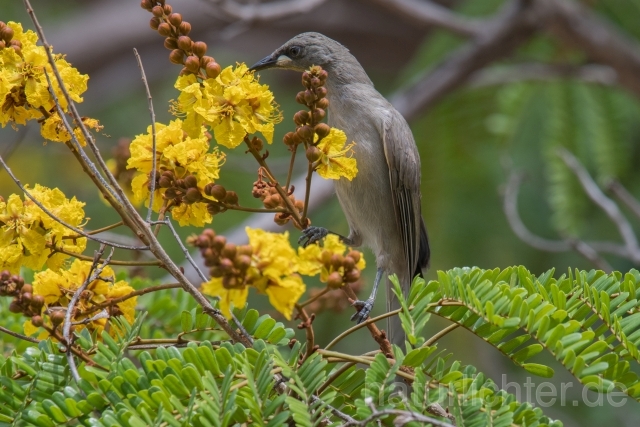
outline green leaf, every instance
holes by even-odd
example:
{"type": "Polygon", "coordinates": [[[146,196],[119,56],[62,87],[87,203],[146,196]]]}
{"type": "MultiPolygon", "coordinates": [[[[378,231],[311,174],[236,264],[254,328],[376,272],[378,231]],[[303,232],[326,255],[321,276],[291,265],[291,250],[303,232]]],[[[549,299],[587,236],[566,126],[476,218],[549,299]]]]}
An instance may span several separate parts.
{"type": "Polygon", "coordinates": [[[533,363],[526,363],[521,366],[529,372],[535,375],[546,378],[550,378],[554,376],[554,370],[550,367],[544,365],[533,363]]]}

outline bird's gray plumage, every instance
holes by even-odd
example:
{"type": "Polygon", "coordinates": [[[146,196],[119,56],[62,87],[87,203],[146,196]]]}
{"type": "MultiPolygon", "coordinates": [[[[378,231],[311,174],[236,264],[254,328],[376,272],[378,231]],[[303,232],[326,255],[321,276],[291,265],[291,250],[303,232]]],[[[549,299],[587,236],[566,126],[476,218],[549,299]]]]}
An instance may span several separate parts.
{"type": "MultiPolygon", "coordinates": [[[[420,159],[411,130],[403,117],[377,90],[356,58],[341,44],[319,33],[303,33],[293,38],[252,68],[283,68],[301,71],[318,64],[329,73],[326,85],[328,92],[328,124],[344,131],[349,141],[355,141],[354,156],[357,160],[358,174],[352,181],[341,179],[335,182],[336,193],[350,227],[350,234],[344,241],[353,246],[363,245],[371,249],[376,258],[377,268],[389,274],[396,273],[406,296],[413,277],[426,267],[429,259],[429,251],[426,231],[421,215],[420,172],[420,159]]],[[[389,339],[396,344],[404,343],[404,334],[397,317],[393,317],[388,328],[389,339]]],[[[399,306],[388,282],[387,291],[387,309],[392,310],[399,306]]]]}

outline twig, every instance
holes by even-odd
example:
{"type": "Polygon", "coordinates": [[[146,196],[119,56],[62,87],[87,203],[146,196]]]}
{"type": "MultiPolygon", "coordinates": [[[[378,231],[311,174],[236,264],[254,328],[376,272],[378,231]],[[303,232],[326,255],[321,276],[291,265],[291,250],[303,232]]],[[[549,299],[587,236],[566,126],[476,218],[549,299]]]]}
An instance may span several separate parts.
{"type": "Polygon", "coordinates": [[[565,149],[558,150],[560,156],[564,162],[572,171],[576,176],[589,198],[604,211],[609,218],[616,226],[624,242],[631,259],[637,264],[640,264],[640,249],[637,238],[631,225],[622,213],[616,203],[607,197],[598,186],[585,168],[572,153],[565,149]]]}
{"type": "Polygon", "coordinates": [[[12,336],[19,339],[34,343],[38,343],[41,341],[40,340],[20,334],[12,331],[2,326],[0,326],[0,332],[2,332],[12,336]]]}
{"type": "Polygon", "coordinates": [[[147,223],[151,221],[151,217],[153,205],[156,180],[156,173],[157,161],[156,156],[157,152],[156,139],[155,115],[152,98],[147,80],[140,56],[136,48],[133,49],[140,71],[142,80],[146,91],[149,111],[151,119],[152,137],[152,168],[150,180],[150,195],[149,206],[147,212],[146,219],[147,223]]]}
{"type": "Polygon", "coordinates": [[[341,375],[350,368],[357,364],[354,362],[348,362],[343,364],[340,368],[333,372],[322,385],[318,389],[316,394],[321,395],[326,388],[341,375]]]}
{"type": "Polygon", "coordinates": [[[134,250],[147,250],[150,248],[146,246],[139,247],[124,245],[107,241],[91,235],[78,228],[71,225],[59,218],[34,197],[28,191],[17,178],[0,155],[0,162],[11,178],[30,200],[32,201],[50,217],[57,222],[81,236],[105,245],[121,249],[134,250]]]}
{"type": "MultiPolygon", "coordinates": [[[[330,405],[327,405],[328,409],[329,408],[333,415],[348,423],[351,423],[356,421],[355,419],[334,407],[330,405]]],[[[310,400],[314,403],[323,401],[320,398],[315,395],[311,395],[310,400]]]]}
{"type": "Polygon", "coordinates": [[[566,241],[571,245],[573,249],[597,267],[607,273],[613,272],[613,269],[609,263],[603,258],[600,255],[595,249],[585,242],[578,239],[567,236],[566,241]]]}
{"type": "Polygon", "coordinates": [[[608,185],[608,189],[633,212],[634,215],[640,218],[640,202],[630,193],[626,189],[620,182],[616,180],[612,180],[608,185]]]}
{"type": "Polygon", "coordinates": [[[70,348],[73,346],[73,342],[70,336],[71,319],[75,306],[84,290],[95,280],[98,279],[104,268],[108,265],[110,260],[115,250],[112,247],[110,253],[101,266],[98,266],[100,260],[107,246],[103,244],[95,254],[93,262],[91,266],[86,280],[75,292],[66,310],[63,328],[63,336],[66,347],[66,355],[71,373],[77,384],[81,380],[70,348]]]}
{"type": "Polygon", "coordinates": [[[315,315],[309,316],[303,308],[296,303],[295,307],[298,312],[298,316],[302,321],[298,327],[300,329],[305,328],[306,338],[307,342],[306,351],[303,361],[307,358],[311,356],[315,350],[315,337],[314,330],[312,325],[315,315]]]}
{"type": "Polygon", "coordinates": [[[503,85],[516,82],[527,81],[550,81],[571,78],[580,80],[586,82],[608,86],[613,85],[617,83],[617,72],[612,68],[606,65],[592,64],[578,66],[566,64],[526,63],[524,64],[519,64],[482,69],[472,74],[468,80],[468,87],[475,88],[479,88],[497,85],[503,85]]]}
{"type": "Polygon", "coordinates": [[[185,257],[196,270],[203,282],[209,281],[202,271],[197,265],[186,247],[183,243],[180,237],[171,222],[169,217],[165,217],[162,221],[152,221],[148,224],[152,225],[159,224],[163,224],[168,226],[172,234],[179,245],[185,257]]]}
{"type": "MultiPolygon", "coordinates": [[[[393,354],[391,345],[385,333],[380,330],[373,322],[365,324],[375,341],[378,343],[383,354],[393,354]]],[[[343,290],[349,299],[353,301],[357,301],[357,296],[351,287],[346,283],[341,289],[343,290]]]]}
{"type": "MultiPolygon", "coordinates": [[[[151,261],[131,261],[117,260],[113,260],[109,263],[112,265],[129,266],[161,266],[161,262],[157,260],[151,261]]],[[[59,248],[53,244],[46,243],[46,247],[50,249],[54,252],[62,253],[69,256],[88,261],[92,261],[93,257],[86,255],[69,251],[63,248],[59,248]]]]}
{"type": "Polygon", "coordinates": [[[459,324],[453,323],[432,336],[432,337],[427,340],[422,346],[423,347],[427,347],[431,346],[440,339],[446,335],[460,326],[459,324]]]}
{"type": "Polygon", "coordinates": [[[291,151],[291,157],[289,163],[289,167],[286,181],[285,190],[288,194],[289,191],[289,187],[291,182],[295,162],[295,158],[298,144],[294,144],[291,151]]]}
{"type": "Polygon", "coordinates": [[[412,422],[416,422],[427,423],[436,427],[455,427],[455,425],[450,423],[426,416],[416,412],[406,410],[390,409],[376,410],[371,403],[372,412],[374,412],[368,417],[361,421],[357,421],[355,420],[342,425],[342,427],[355,426],[367,426],[373,424],[375,420],[391,415],[395,415],[396,417],[393,421],[393,426],[403,426],[412,422]]]}
{"type": "Polygon", "coordinates": [[[400,308],[380,315],[373,318],[369,318],[365,321],[359,324],[353,326],[343,332],[331,341],[325,348],[325,350],[332,348],[336,344],[347,336],[356,331],[364,327],[368,327],[369,325],[374,323],[380,320],[393,316],[401,312],[403,308],[400,308]]]}
{"type": "Polygon", "coordinates": [[[328,286],[323,289],[323,290],[319,292],[315,295],[307,300],[303,302],[298,304],[299,307],[302,308],[312,303],[324,295],[331,290],[328,286]]]}
{"type": "Polygon", "coordinates": [[[104,302],[96,304],[92,306],[79,314],[86,315],[107,307],[114,305],[134,297],[140,296],[145,294],[162,290],[171,289],[181,288],[183,286],[178,283],[172,283],[168,284],[165,284],[154,286],[149,287],[135,291],[120,297],[114,298],[104,302]]]}

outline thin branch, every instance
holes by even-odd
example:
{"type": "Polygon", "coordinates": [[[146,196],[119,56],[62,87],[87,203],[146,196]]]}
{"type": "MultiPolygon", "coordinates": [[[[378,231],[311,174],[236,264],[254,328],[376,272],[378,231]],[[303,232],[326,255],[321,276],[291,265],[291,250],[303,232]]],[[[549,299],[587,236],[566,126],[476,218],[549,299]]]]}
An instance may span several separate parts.
{"type": "Polygon", "coordinates": [[[63,327],[63,336],[66,348],[66,355],[71,373],[77,384],[81,381],[71,350],[73,345],[73,341],[70,336],[71,322],[71,318],[77,303],[81,295],[84,291],[94,280],[98,279],[104,268],[108,265],[110,260],[115,250],[112,247],[109,255],[102,264],[98,266],[100,260],[107,246],[103,244],[95,254],[93,262],[91,266],[86,280],[75,292],[66,309],[65,317],[63,327]]]}
{"type": "Polygon", "coordinates": [[[12,331],[2,326],[0,326],[0,332],[2,332],[12,336],[19,339],[34,343],[38,343],[41,341],[40,340],[20,334],[12,331]]]}
{"type": "Polygon", "coordinates": [[[147,80],[140,56],[136,48],[133,49],[140,71],[142,80],[146,91],[149,111],[151,120],[152,136],[152,168],[150,180],[150,197],[148,211],[147,209],[146,221],[150,222],[152,213],[156,180],[156,172],[157,162],[156,155],[157,153],[156,136],[155,115],[152,98],[147,80]]]}
{"type": "Polygon", "coordinates": [[[431,346],[435,343],[440,339],[452,331],[458,328],[460,325],[453,323],[432,336],[432,337],[427,340],[422,346],[423,347],[427,347],[431,346]]]}
{"type": "Polygon", "coordinates": [[[565,64],[525,63],[508,66],[502,66],[482,69],[472,74],[468,80],[468,86],[472,88],[479,88],[506,84],[524,81],[540,81],[545,82],[568,78],[580,80],[585,82],[609,86],[617,84],[617,72],[612,68],[606,65],[592,64],[578,66],[565,64]]]}
{"type": "Polygon", "coordinates": [[[386,318],[391,317],[401,312],[403,308],[400,308],[380,315],[373,318],[369,318],[365,321],[351,327],[340,334],[335,338],[331,342],[325,346],[325,350],[328,350],[334,346],[340,341],[349,335],[358,330],[364,327],[366,327],[378,321],[386,318]]]}
{"type": "Polygon", "coordinates": [[[640,249],[636,235],[631,225],[622,213],[616,203],[607,197],[598,186],[586,169],[578,160],[574,155],[565,149],[560,149],[559,154],[561,158],[577,177],[584,190],[590,199],[603,210],[610,219],[616,226],[623,240],[632,260],[637,264],[640,264],[640,249]]]}
{"type": "Polygon", "coordinates": [[[151,221],[150,224],[151,225],[159,224],[168,226],[172,234],[179,245],[185,257],[189,262],[196,270],[198,274],[203,282],[209,281],[202,271],[195,262],[175,229],[169,217],[165,217],[162,221],[151,221]]]}
{"type": "Polygon", "coordinates": [[[484,28],[490,24],[482,19],[472,19],[456,13],[445,7],[430,1],[406,0],[374,0],[379,4],[418,23],[436,26],[445,29],[462,36],[469,37],[479,36],[484,28]]]}
{"type": "MultiPolygon", "coordinates": [[[[131,261],[117,260],[113,260],[109,263],[112,265],[131,266],[160,266],[162,265],[159,260],[147,261],[131,261]]],[[[93,257],[86,255],[69,251],[63,248],[58,247],[53,244],[46,243],[46,247],[50,249],[54,252],[62,253],[66,255],[87,261],[92,261],[93,257]]]]}
{"type": "Polygon", "coordinates": [[[632,211],[634,215],[640,218],[640,202],[630,193],[626,189],[620,182],[616,180],[612,180],[608,185],[608,189],[628,208],[632,211]]]}
{"type": "Polygon", "coordinates": [[[595,249],[585,242],[578,239],[567,236],[566,240],[572,247],[576,251],[593,264],[599,269],[605,271],[603,272],[609,273],[613,271],[613,269],[611,266],[595,249]]]}
{"type": "Polygon", "coordinates": [[[94,305],[85,311],[80,313],[82,315],[86,315],[99,310],[113,305],[122,302],[131,298],[144,295],[148,293],[169,289],[175,289],[183,287],[180,283],[171,283],[169,284],[165,284],[154,286],[149,287],[135,291],[125,295],[100,303],[94,305]]]}
{"type": "Polygon", "coordinates": [[[373,414],[361,421],[357,421],[355,420],[342,425],[342,427],[357,426],[361,426],[365,427],[374,424],[376,420],[392,415],[397,416],[393,421],[393,426],[403,426],[412,422],[428,423],[429,424],[436,427],[455,427],[455,425],[450,423],[426,416],[416,412],[406,410],[388,409],[378,410],[371,405],[373,414]]]}
{"type": "MultiPolygon", "coordinates": [[[[331,410],[332,414],[339,418],[343,421],[349,424],[349,423],[356,422],[356,420],[347,414],[330,405],[326,406],[331,410]]],[[[310,395],[310,399],[314,404],[317,402],[323,402],[320,398],[315,395],[310,395]]]]}
{"type": "Polygon", "coordinates": [[[102,244],[117,248],[131,250],[147,250],[150,248],[146,246],[139,247],[124,245],[107,241],[91,235],[84,231],[76,227],[75,227],[59,218],[34,197],[28,191],[17,178],[0,155],[0,162],[11,178],[30,200],[32,201],[51,218],[65,227],[73,231],[79,235],[102,244]]]}

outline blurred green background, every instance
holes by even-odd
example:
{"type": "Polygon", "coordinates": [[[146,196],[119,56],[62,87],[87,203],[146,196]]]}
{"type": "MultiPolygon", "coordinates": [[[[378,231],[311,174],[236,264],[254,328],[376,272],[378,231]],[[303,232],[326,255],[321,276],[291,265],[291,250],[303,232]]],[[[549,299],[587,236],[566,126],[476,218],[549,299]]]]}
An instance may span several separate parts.
{"type": "MultiPolygon", "coordinates": [[[[558,276],[569,268],[590,269],[594,266],[574,252],[550,253],[531,248],[513,234],[502,208],[502,194],[511,169],[527,173],[519,198],[519,213],[526,226],[538,236],[555,239],[565,236],[620,242],[615,226],[589,200],[554,151],[560,146],[568,148],[584,163],[601,186],[614,177],[638,198],[640,194],[640,104],[635,96],[615,84],[597,84],[569,78],[528,78],[516,75],[508,79],[476,79],[449,94],[410,121],[422,160],[423,213],[429,232],[433,257],[426,278],[434,278],[436,270],[467,266],[491,268],[523,264],[537,275],[554,267],[558,276]]],[[[175,0],[169,3],[193,25],[192,39],[206,41],[210,53],[223,67],[237,62],[254,63],[297,33],[317,30],[345,44],[363,65],[381,93],[390,96],[436,66],[465,43],[465,39],[386,9],[377,1],[355,0],[329,0],[305,13],[274,20],[239,21],[223,12],[216,1],[175,0]]],[[[178,95],[173,85],[180,67],[170,64],[160,36],[148,27],[149,14],[134,1],[95,2],[67,0],[50,1],[34,0],[33,4],[50,43],[91,80],[80,114],[100,119],[105,128],[98,141],[107,158],[120,138],[131,138],[145,131],[150,122],[146,98],[132,49],[138,48],[150,83],[158,122],[169,122],[168,101],[178,95]]],[[[43,142],[36,125],[14,131],[10,127],[0,130],[0,151],[23,183],[55,186],[87,203],[88,228],[97,228],[117,221],[116,216],[101,200],[63,144],[43,142]]],[[[592,62],[582,50],[562,44],[544,32],[531,38],[510,55],[487,68],[489,73],[513,69],[514,65],[536,63],[581,66],[592,62]]],[[[524,382],[524,377],[505,357],[465,331],[457,330],[441,343],[465,363],[473,363],[500,384],[505,373],[509,381],[524,382]]],[[[269,150],[271,167],[285,177],[289,154],[280,142],[283,134],[294,128],[295,94],[300,89],[299,74],[289,72],[265,72],[260,81],[270,84],[285,117],[269,150]]],[[[631,401],[620,407],[559,404],[545,410],[570,426],[599,426],[606,422],[624,426],[640,426],[640,405],[631,401]]],[[[583,2],[640,45],[640,0],[590,1],[583,2]]],[[[258,206],[250,196],[252,182],[256,179],[256,165],[242,150],[230,151],[219,183],[240,193],[241,203],[258,206]]],[[[335,197],[331,197],[312,213],[313,222],[346,234],[348,228],[335,197]]],[[[502,0],[441,1],[440,3],[470,17],[490,17],[502,7],[502,0]]],[[[321,345],[349,326],[348,314],[323,313],[315,323],[321,345]]],[[[19,21],[27,28],[33,28],[20,0],[0,0],[0,21],[19,21]]],[[[211,226],[222,235],[252,216],[235,212],[217,216],[211,226]]],[[[362,331],[340,345],[340,350],[355,351],[374,348],[374,342],[362,331]]],[[[368,252],[363,293],[368,293],[376,267],[368,252]]],[[[17,190],[5,172],[0,172],[0,195],[6,196],[17,190]]],[[[625,271],[634,267],[630,261],[607,255],[606,259],[615,270],[625,271]]],[[[249,304],[271,313],[265,297],[252,295],[249,304]]],[[[162,236],[174,259],[181,259],[181,252],[166,234],[162,236]]],[[[555,383],[573,380],[557,363],[555,383]]],[[[576,382],[567,394],[580,398],[582,388],[576,382]]],[[[433,332],[446,324],[433,318],[433,332]]],[[[199,230],[186,228],[179,231],[185,237],[199,230]]],[[[153,277],[162,277],[162,271],[147,271],[153,277]]],[[[289,228],[293,242],[300,233],[289,228]]],[[[380,301],[375,308],[379,313],[385,305],[380,301]]]]}

